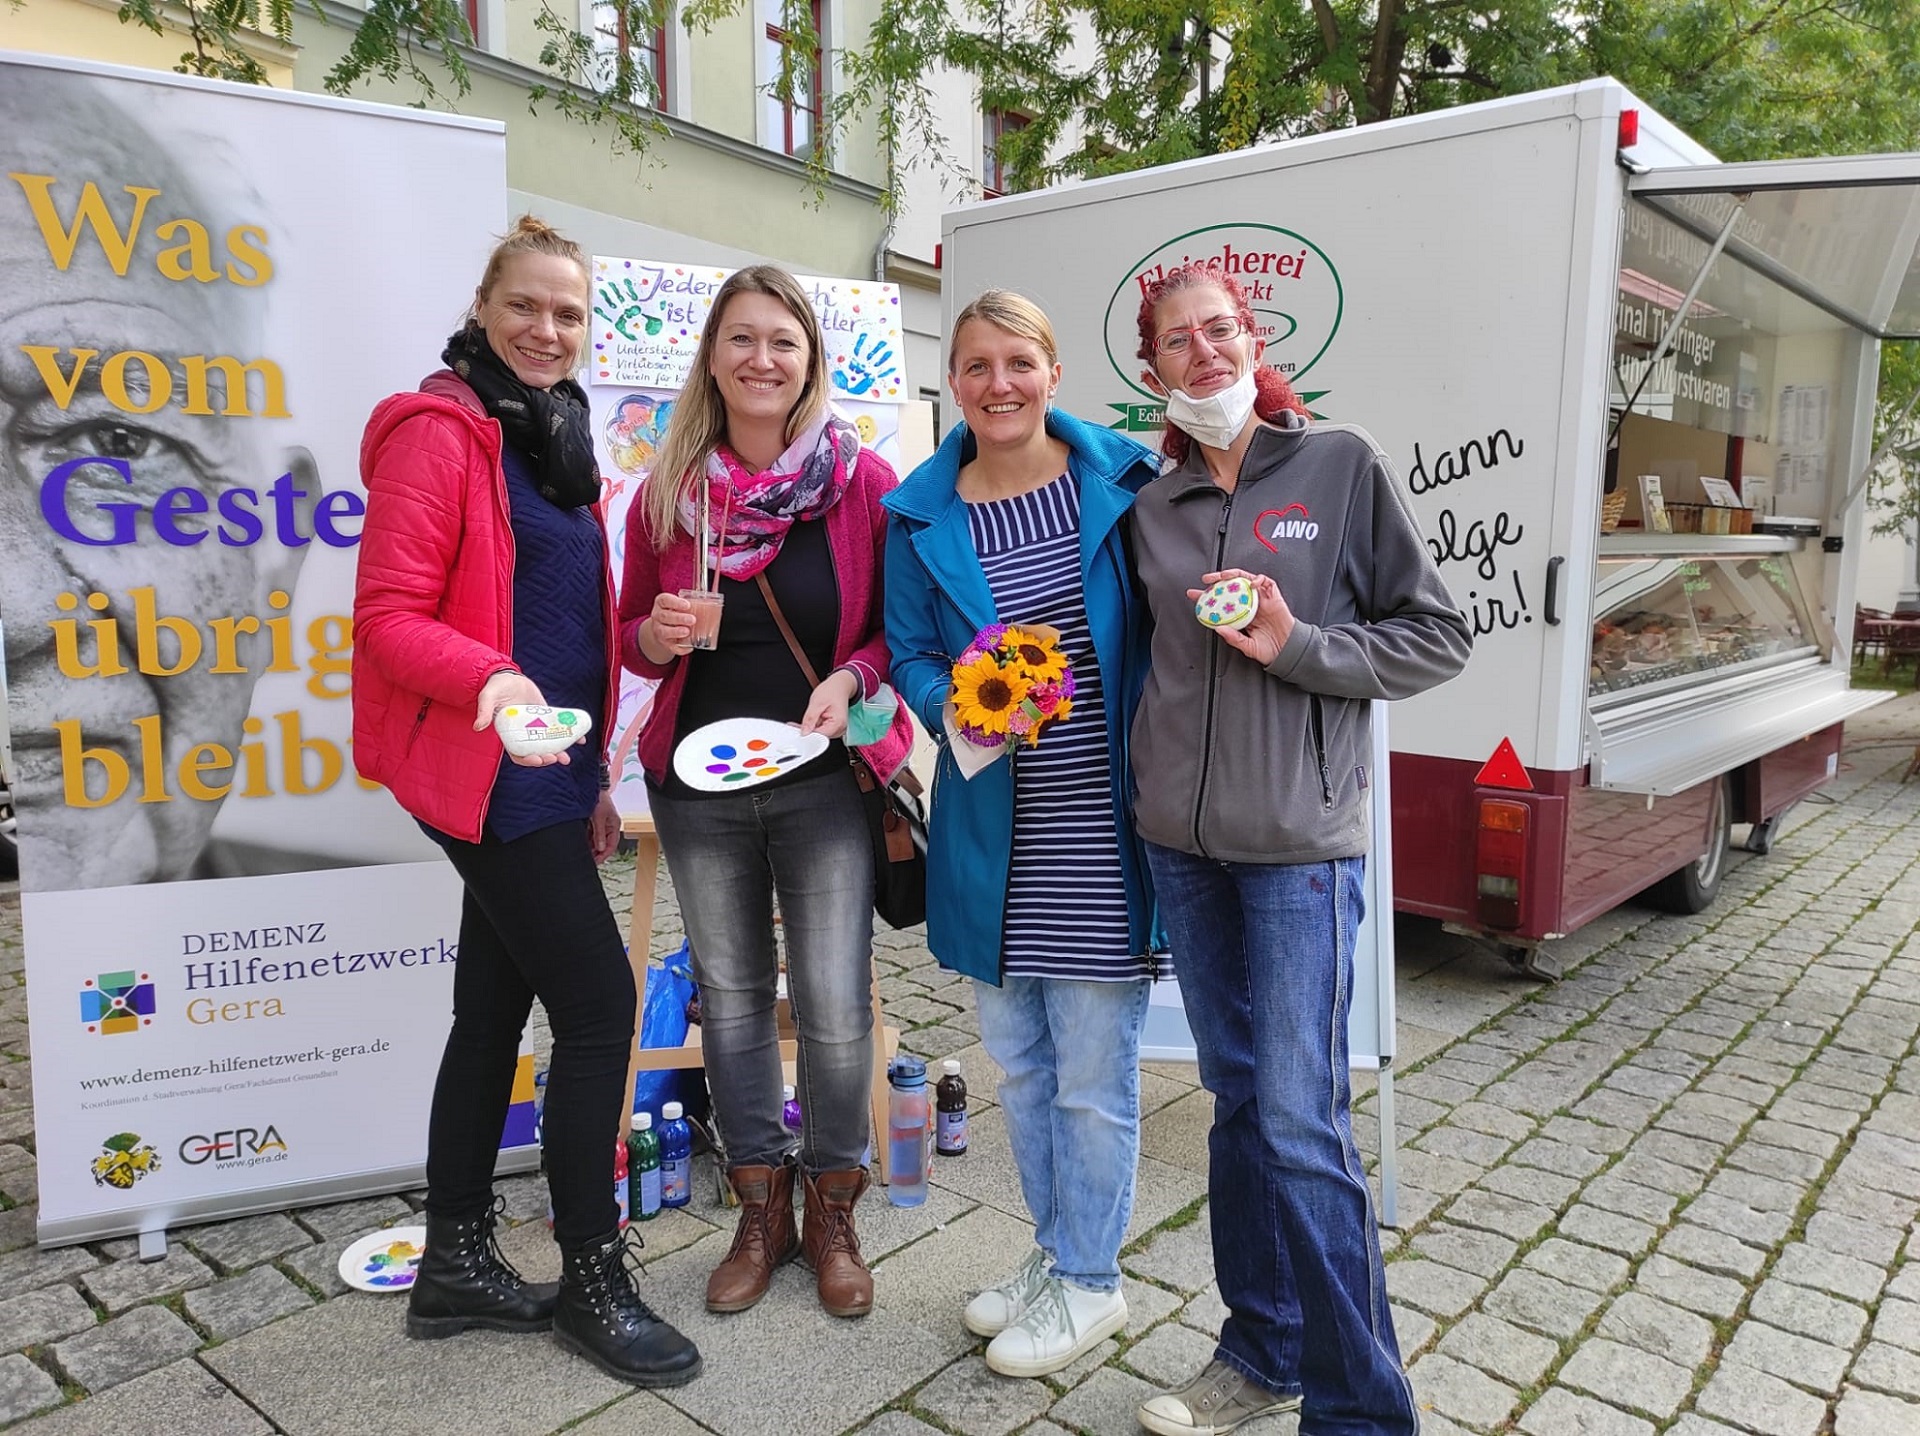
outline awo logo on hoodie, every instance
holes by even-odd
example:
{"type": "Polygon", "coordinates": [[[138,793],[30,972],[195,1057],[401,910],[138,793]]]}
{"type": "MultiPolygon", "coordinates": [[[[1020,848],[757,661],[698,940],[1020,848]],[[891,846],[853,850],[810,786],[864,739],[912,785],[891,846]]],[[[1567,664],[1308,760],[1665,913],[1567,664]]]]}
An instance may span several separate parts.
{"type": "Polygon", "coordinates": [[[1286,540],[1302,540],[1311,541],[1317,538],[1321,527],[1311,517],[1306,505],[1294,503],[1283,509],[1262,511],[1254,521],[1255,536],[1268,549],[1277,554],[1280,542],[1286,540]]]}

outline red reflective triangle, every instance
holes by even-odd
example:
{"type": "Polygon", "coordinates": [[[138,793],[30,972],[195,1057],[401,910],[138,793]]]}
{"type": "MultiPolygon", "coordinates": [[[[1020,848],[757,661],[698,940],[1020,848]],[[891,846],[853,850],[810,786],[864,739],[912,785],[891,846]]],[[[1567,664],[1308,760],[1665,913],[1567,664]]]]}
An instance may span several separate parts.
{"type": "Polygon", "coordinates": [[[1534,785],[1508,738],[1503,738],[1493,754],[1476,776],[1475,785],[1521,791],[1534,791],[1534,785]]]}

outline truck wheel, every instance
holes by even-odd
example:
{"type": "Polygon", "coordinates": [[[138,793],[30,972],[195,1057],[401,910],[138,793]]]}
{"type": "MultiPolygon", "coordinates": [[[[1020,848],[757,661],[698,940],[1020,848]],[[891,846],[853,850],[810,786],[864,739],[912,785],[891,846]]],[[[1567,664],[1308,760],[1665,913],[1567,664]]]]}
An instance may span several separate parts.
{"type": "Polygon", "coordinates": [[[1671,913],[1686,915],[1704,911],[1715,900],[1725,872],[1727,856],[1730,850],[1732,802],[1731,779],[1724,777],[1716,781],[1710,818],[1710,841],[1707,851],[1698,859],[1647,889],[1644,897],[1655,907],[1671,913]]]}
{"type": "Polygon", "coordinates": [[[18,875],[17,818],[10,800],[0,799],[0,878],[10,878],[18,875]]]}

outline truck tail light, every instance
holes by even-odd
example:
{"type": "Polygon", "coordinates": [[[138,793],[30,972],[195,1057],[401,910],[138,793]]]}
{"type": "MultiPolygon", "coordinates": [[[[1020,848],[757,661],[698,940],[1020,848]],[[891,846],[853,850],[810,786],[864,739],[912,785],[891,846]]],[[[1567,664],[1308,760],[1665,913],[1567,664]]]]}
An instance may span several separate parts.
{"type": "Polygon", "coordinates": [[[1622,110],[1619,117],[1618,134],[1618,148],[1622,150],[1633,148],[1638,142],[1639,121],[1640,117],[1637,109],[1628,108],[1622,110]]]}
{"type": "Polygon", "coordinates": [[[1524,802],[1488,798],[1479,802],[1476,851],[1476,886],[1480,918],[1488,928],[1513,930],[1519,928],[1526,873],[1527,834],[1530,810],[1524,802]]]}

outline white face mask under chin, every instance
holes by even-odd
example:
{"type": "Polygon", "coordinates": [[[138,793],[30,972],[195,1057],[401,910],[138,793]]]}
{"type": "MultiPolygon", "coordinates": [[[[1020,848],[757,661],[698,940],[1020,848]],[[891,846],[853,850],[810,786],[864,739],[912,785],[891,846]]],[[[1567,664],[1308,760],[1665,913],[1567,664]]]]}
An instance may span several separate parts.
{"type": "Polygon", "coordinates": [[[1166,419],[1201,444],[1220,450],[1229,449],[1254,411],[1256,396],[1255,374],[1251,365],[1233,384],[1214,394],[1196,399],[1180,390],[1171,390],[1166,407],[1166,419]]]}

